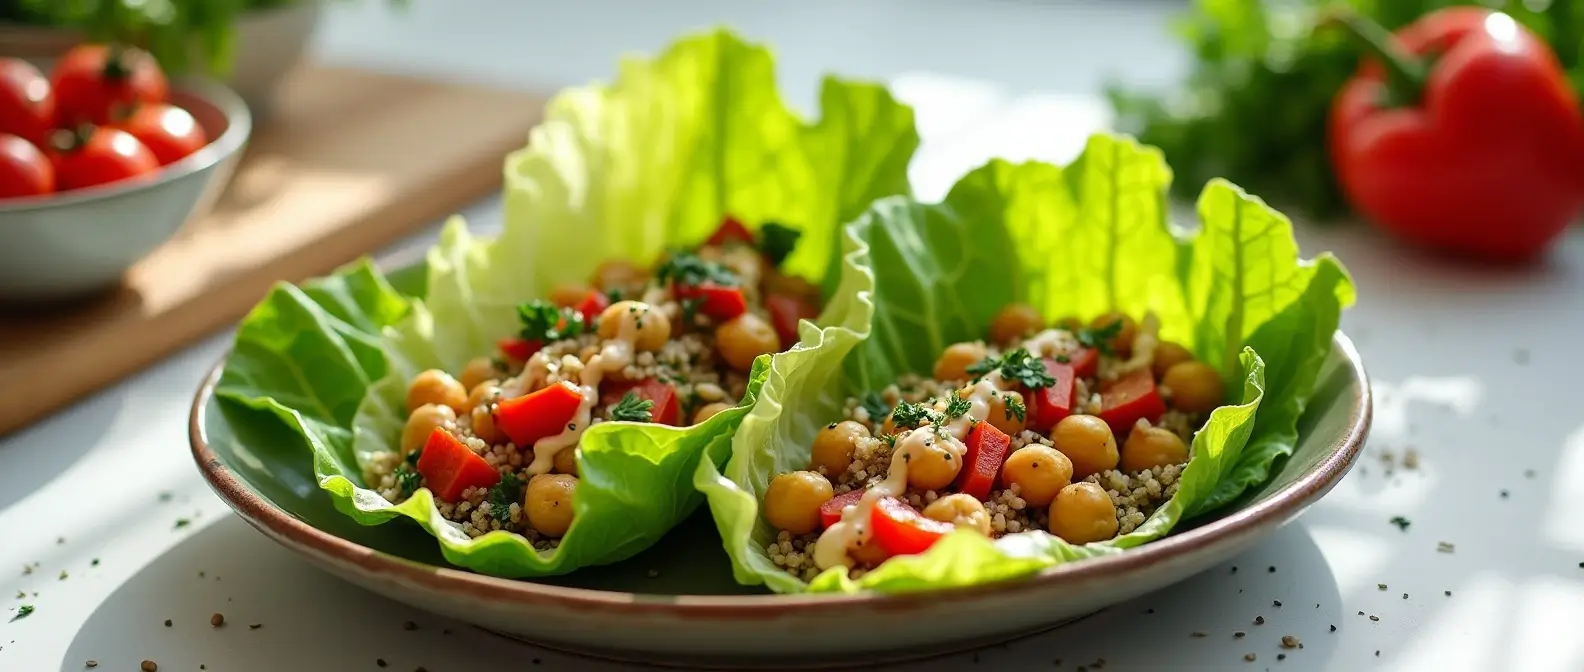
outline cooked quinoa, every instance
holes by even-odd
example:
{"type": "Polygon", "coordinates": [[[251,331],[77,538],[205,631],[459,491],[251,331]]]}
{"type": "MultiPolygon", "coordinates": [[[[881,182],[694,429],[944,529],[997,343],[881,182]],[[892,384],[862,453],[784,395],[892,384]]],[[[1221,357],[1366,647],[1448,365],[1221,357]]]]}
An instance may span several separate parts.
{"type": "MultiPolygon", "coordinates": [[[[881,390],[847,399],[841,419],[826,426],[815,438],[809,470],[778,475],[765,495],[765,514],[779,535],[764,547],[773,564],[806,581],[835,563],[821,539],[835,535],[849,551],[843,561],[857,577],[894,552],[918,552],[917,541],[959,526],[978,530],[993,539],[1007,535],[1048,532],[1079,545],[1133,532],[1178,492],[1180,475],[1191,457],[1192,436],[1222,399],[1220,374],[1194,361],[1185,348],[1157,341],[1153,318],[1146,318],[1142,332],[1131,320],[1102,328],[1035,327],[998,343],[956,343],[943,352],[931,376],[906,374],[881,390]],[[922,525],[916,533],[868,529],[873,526],[922,525]],[[863,497],[861,510],[857,494],[878,488],[886,495],[863,497]],[[879,501],[891,495],[902,503],[886,506],[879,501]]],[[[1007,308],[997,320],[1010,312],[1033,313],[1032,308],[1007,308]]]]}

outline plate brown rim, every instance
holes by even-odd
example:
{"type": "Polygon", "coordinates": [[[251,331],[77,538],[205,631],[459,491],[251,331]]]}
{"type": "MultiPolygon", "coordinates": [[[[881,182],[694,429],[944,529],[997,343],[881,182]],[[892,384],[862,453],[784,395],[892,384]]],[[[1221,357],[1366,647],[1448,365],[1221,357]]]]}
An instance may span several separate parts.
{"type": "Polygon", "coordinates": [[[374,550],[324,532],[295,517],[255,493],[221,462],[209,444],[202,420],[203,410],[212,398],[227,356],[223,356],[199,387],[190,412],[189,435],[192,453],[199,469],[216,493],[254,526],[283,542],[289,541],[339,565],[352,565],[376,578],[483,601],[574,610],[712,620],[784,618],[804,611],[815,617],[835,606],[880,611],[904,611],[945,603],[982,600],[994,594],[1091,581],[1109,574],[1129,573],[1208,546],[1232,542],[1265,528],[1286,522],[1331,489],[1346,474],[1362,450],[1372,419],[1372,394],[1365,368],[1351,340],[1338,330],[1332,343],[1361,383],[1354,398],[1347,427],[1323,460],[1273,496],[1196,527],[1118,554],[1056,565],[1024,580],[911,594],[683,596],[658,595],[555,586],[500,578],[419,563],[374,550]]]}

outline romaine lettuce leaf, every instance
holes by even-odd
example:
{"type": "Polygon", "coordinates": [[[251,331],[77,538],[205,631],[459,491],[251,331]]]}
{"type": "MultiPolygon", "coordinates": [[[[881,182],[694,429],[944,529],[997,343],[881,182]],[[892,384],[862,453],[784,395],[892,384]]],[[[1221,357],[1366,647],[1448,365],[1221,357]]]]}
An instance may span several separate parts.
{"type": "Polygon", "coordinates": [[[1171,175],[1159,152],[1124,137],[1097,134],[1069,166],[993,161],[962,178],[939,205],[902,198],[883,199],[845,230],[847,251],[842,286],[872,273],[873,320],[867,332],[837,342],[845,358],[842,374],[808,367],[767,383],[764,396],[786,410],[774,423],[743,423],[733,443],[733,460],[722,475],[702,463],[695,481],[705,492],[741,583],[763,583],[777,592],[902,592],[981,583],[1025,576],[1056,563],[1112,553],[1164,536],[1185,517],[1208,511],[1266,477],[1272,461],[1292,449],[1297,419],[1327,353],[1341,308],[1352,302],[1351,283],[1336,260],[1300,261],[1289,222],[1257,200],[1219,181],[1207,187],[1199,231],[1179,230],[1168,222],[1165,195],[1171,175]],[[1176,495],[1135,531],[1106,542],[1074,546],[1044,532],[1010,535],[994,542],[969,532],[954,532],[925,554],[892,560],[854,582],[841,570],[827,571],[808,584],[774,567],[763,550],[776,533],[759,515],[758,504],[772,475],[806,465],[813,432],[838,414],[844,397],[883,387],[903,371],[928,374],[939,351],[952,342],[980,339],[995,312],[1012,301],[1030,302],[1051,319],[1069,315],[1088,319],[1106,311],[1155,312],[1162,321],[1163,336],[1183,343],[1219,367],[1228,377],[1230,405],[1217,409],[1193,440],[1193,457],[1176,495]]]}
{"type": "MultiPolygon", "coordinates": [[[[795,116],[778,97],[770,52],[721,30],[682,40],[654,60],[626,59],[613,83],[571,89],[554,98],[526,148],[506,158],[505,225],[498,239],[474,238],[460,219],[448,223],[437,246],[428,253],[427,295],[414,300],[387,294],[375,271],[346,292],[314,289],[351,283],[338,277],[298,289],[281,286],[244,323],[218,394],[227,400],[273,411],[304,437],[315,458],[316,473],[340,510],[367,525],[408,517],[438,538],[447,561],[478,571],[505,577],[547,576],[624,559],[644,549],[697,507],[702,498],[689,482],[698,464],[726,463],[733,428],[745,418],[767,379],[818,364],[811,343],[757,362],[743,403],[694,428],[602,422],[582,436],[574,523],[556,550],[539,554],[520,536],[497,531],[472,540],[442,517],[426,489],[396,506],[363,486],[362,469],[372,455],[395,447],[405,418],[405,383],[426,367],[458,371],[471,358],[492,353],[495,341],[518,330],[515,307],[561,283],[585,281],[599,262],[616,257],[649,264],[665,249],[699,244],[728,213],[755,227],[772,220],[802,232],[786,270],[819,281],[834,262],[838,226],[881,196],[908,193],[905,168],[918,142],[911,111],[879,86],[827,79],[821,91],[821,118],[811,125],[795,116]]],[[[867,309],[856,297],[832,294],[821,320],[838,325],[866,321],[848,314],[867,309]]]]}

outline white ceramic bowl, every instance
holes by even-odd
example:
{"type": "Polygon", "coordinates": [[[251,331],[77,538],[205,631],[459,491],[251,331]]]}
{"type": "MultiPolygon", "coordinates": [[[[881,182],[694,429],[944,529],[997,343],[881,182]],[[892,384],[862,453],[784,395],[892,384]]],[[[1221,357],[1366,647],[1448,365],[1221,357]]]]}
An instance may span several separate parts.
{"type": "Polygon", "coordinates": [[[151,175],[92,188],[30,198],[0,200],[0,301],[31,303],[71,299],[116,287],[129,267],[175,235],[186,222],[207,212],[227,183],[253,127],[248,107],[236,94],[217,82],[179,81],[172,89],[171,102],[191,112],[211,140],[207,146],[151,175]]]}

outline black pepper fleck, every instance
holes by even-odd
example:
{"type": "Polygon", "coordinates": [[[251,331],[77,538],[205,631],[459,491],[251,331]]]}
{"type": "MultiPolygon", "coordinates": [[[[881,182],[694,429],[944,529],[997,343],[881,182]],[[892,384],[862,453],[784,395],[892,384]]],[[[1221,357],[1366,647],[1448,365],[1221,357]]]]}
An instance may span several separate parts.
{"type": "Polygon", "coordinates": [[[1273,606],[1278,608],[1282,607],[1282,605],[1281,601],[1277,600],[1273,600],[1273,606]]]}
{"type": "Polygon", "coordinates": [[[1278,661],[1287,659],[1286,658],[1286,654],[1284,653],[1280,653],[1276,656],[1278,661]]]}
{"type": "Polygon", "coordinates": [[[172,627],[172,623],[173,623],[171,619],[165,619],[164,624],[165,627],[172,627]]]}
{"type": "Polygon", "coordinates": [[[1268,572],[1271,573],[1275,573],[1276,571],[1276,567],[1274,566],[1269,566],[1268,568],[1268,572]]]}
{"type": "Polygon", "coordinates": [[[1264,616],[1257,616],[1253,621],[1255,625],[1263,625],[1265,622],[1264,616]]]}
{"type": "Polygon", "coordinates": [[[414,622],[409,620],[402,623],[402,629],[409,631],[414,631],[418,629],[418,625],[414,622]]]}
{"type": "Polygon", "coordinates": [[[381,668],[387,667],[388,663],[382,658],[376,658],[376,665],[381,668]]]}
{"type": "Polygon", "coordinates": [[[1235,631],[1233,634],[1234,638],[1240,639],[1245,637],[1246,633],[1242,631],[1235,631]]]}
{"type": "Polygon", "coordinates": [[[1335,632],[1337,631],[1337,627],[1333,624],[1332,624],[1328,627],[1330,628],[1330,632],[1335,632]]]}

